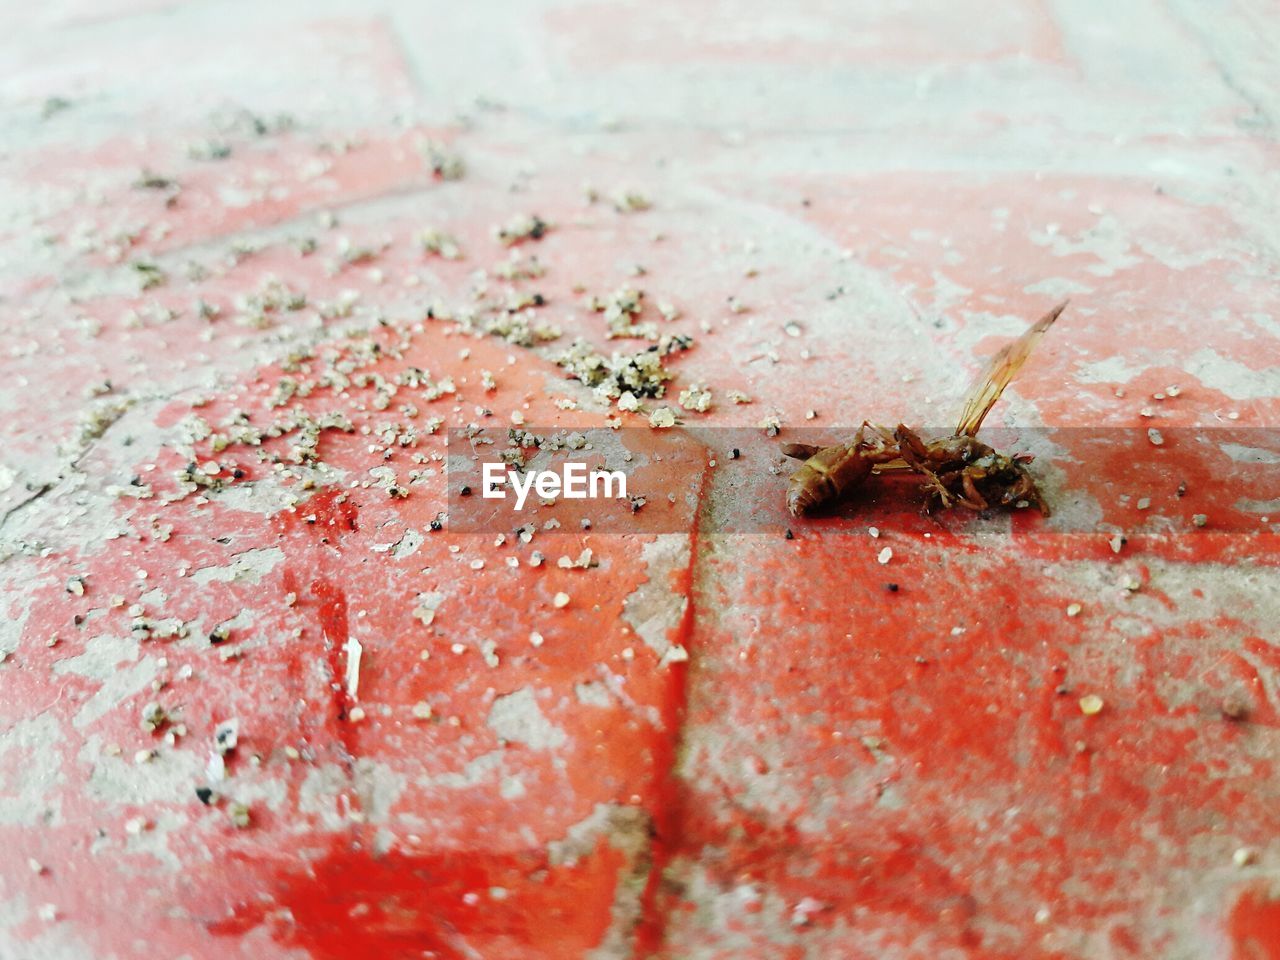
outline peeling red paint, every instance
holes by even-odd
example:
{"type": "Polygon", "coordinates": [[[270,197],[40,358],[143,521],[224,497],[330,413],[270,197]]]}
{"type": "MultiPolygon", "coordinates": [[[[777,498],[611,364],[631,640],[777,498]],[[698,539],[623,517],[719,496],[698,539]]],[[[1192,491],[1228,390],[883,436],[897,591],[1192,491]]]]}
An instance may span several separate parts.
{"type": "Polygon", "coordinates": [[[975,4],[759,11],[747,18],[668,4],[510,9],[478,45],[472,19],[390,5],[377,15],[320,20],[287,6],[226,20],[198,7],[128,0],[91,10],[79,1],[16,14],[1,267],[4,423],[0,743],[0,956],[576,958],[1115,958],[1280,956],[1274,890],[1277,763],[1277,499],[1274,252],[1258,202],[1275,159],[1257,79],[1270,63],[1266,16],[1128,7],[1106,23],[1034,0],[984,12],[989,30],[964,33],[975,4]],[[660,447],[644,417],[601,404],[551,360],[572,339],[630,351],[582,301],[627,284],[647,290],[646,320],[697,343],[669,357],[669,406],[693,383],[713,389],[714,405],[665,437],[680,453],[638,470],[649,528],[622,537],[569,524],[523,543],[504,525],[471,534],[450,523],[445,431],[472,423],[594,429],[619,416],[618,442],[644,462],[660,447]],[[881,480],[816,520],[794,521],[781,502],[788,467],[758,425],[767,417],[838,440],[864,419],[948,429],[969,376],[1025,323],[1066,294],[1073,303],[992,415],[1048,490],[1054,515],[920,517],[915,479],[881,480]],[[296,434],[181,449],[193,416],[222,432],[234,416],[262,429],[296,411],[351,418],[317,440],[325,470],[294,475],[296,434]],[[540,295],[535,314],[564,332],[531,348],[477,332],[514,291],[540,295]],[[552,227],[522,247],[547,273],[508,282],[494,226],[535,211],[552,227]],[[431,400],[415,388],[380,404],[377,384],[410,366],[458,387],[431,400]],[[429,139],[462,152],[468,176],[442,183],[421,150],[429,139]],[[268,121],[287,106],[299,121],[259,133],[214,122],[242,105],[268,121]],[[331,363],[369,373],[277,395],[282,376],[311,380],[331,363]],[[748,430],[759,442],[730,463],[712,427],[748,430]],[[218,488],[183,493],[179,474],[214,461],[218,488]],[[457,236],[458,261],[422,249],[426,227],[457,236]],[[230,719],[241,729],[219,777],[213,731],[230,719]],[[635,186],[654,209],[618,213],[611,194],[635,186]],[[131,261],[154,258],[167,279],[144,290],[131,261]],[[307,296],[253,313],[274,282],[307,296]],[[132,187],[144,168],[175,181],[178,192],[132,187]],[[223,137],[231,156],[201,160],[188,145],[223,137]],[[353,639],[363,650],[357,695],[344,682],[353,639]],[[388,422],[422,428],[411,445],[383,436],[388,422]],[[1147,44],[1139,61],[1119,55],[1136,35],[1147,44]],[[589,548],[598,567],[559,566],[589,548]]]}

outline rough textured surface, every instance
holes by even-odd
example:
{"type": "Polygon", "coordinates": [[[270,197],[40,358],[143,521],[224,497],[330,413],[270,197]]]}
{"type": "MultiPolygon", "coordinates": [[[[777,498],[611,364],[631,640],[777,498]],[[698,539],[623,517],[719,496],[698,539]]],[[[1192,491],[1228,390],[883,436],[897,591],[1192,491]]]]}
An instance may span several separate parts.
{"type": "Polygon", "coordinates": [[[16,958],[984,958],[1280,958],[1280,778],[1278,755],[1280,496],[1280,408],[1276,100],[1280,19],[1266,2],[1017,2],[344,4],[68,0],[6,7],[0,83],[0,512],[0,958],[16,958]],[[628,536],[561,530],[522,540],[432,528],[446,506],[445,430],[479,420],[590,428],[617,414],[553,362],[577,336],[605,351],[637,349],[584,301],[643,288],[643,321],[696,342],[670,358],[671,392],[621,418],[633,427],[695,385],[712,390],[710,409],[680,415],[708,462],[687,499],[650,498],[668,532],[628,536]],[[1032,452],[1055,517],[925,519],[892,494],[783,531],[784,466],[765,450],[732,462],[704,426],[850,429],[864,419],[946,425],[982,359],[1064,294],[1074,302],[992,418],[1032,452]],[[1098,439],[1152,428],[1168,439],[1139,457],[1098,439]],[[535,213],[551,226],[507,249],[494,231],[535,213]],[[561,567],[590,547],[595,566],[561,567]]]}

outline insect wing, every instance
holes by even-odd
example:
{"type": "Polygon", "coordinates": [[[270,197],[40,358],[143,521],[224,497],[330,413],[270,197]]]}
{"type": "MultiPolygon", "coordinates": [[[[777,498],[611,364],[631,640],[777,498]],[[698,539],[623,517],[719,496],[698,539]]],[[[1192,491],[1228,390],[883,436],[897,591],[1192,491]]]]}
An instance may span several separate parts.
{"type": "Polygon", "coordinates": [[[1067,306],[1068,301],[1063,301],[1044,316],[1016,340],[1006,346],[996,354],[970,390],[956,429],[956,435],[975,436],[989,411],[1018,372],[1040,339],[1067,306]]]}

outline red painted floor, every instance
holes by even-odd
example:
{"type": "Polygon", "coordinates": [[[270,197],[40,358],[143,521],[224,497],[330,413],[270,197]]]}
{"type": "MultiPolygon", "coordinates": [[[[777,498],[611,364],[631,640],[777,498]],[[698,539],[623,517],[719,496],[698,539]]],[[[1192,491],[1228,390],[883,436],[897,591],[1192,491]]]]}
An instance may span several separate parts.
{"type": "Polygon", "coordinates": [[[1280,599],[1280,295],[1276,287],[1276,12],[1263,2],[1020,3],[355,5],[90,3],[8,6],[0,88],[0,430],[0,960],[39,958],[789,958],[1280,958],[1280,599]],[[920,515],[913,482],[881,480],[819,518],[788,517],[782,440],[847,438],[864,419],[948,430],[985,359],[1063,297],[1072,299],[983,428],[1031,463],[1052,513],[920,515]],[[588,430],[631,451],[643,504],[533,534],[480,523],[449,477],[450,430],[588,430]],[[637,322],[693,342],[665,357],[667,393],[625,413],[555,362],[578,339],[605,355],[646,349],[645,337],[608,338],[611,315],[590,305],[628,287],[645,293],[637,322]],[[534,214],[549,226],[509,246],[498,234],[534,214]],[[707,411],[680,409],[683,391],[710,389],[707,411]],[[649,415],[665,405],[682,423],[653,431],[649,415]]]}

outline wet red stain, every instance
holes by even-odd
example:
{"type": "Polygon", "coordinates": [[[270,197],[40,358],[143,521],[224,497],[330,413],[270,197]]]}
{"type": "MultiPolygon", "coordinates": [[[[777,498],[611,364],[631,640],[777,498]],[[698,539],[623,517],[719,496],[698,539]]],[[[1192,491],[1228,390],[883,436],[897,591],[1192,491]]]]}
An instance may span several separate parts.
{"type": "MultiPolygon", "coordinates": [[[[661,728],[673,734],[656,742],[654,761],[656,780],[653,789],[651,867],[641,899],[641,917],[635,933],[636,952],[641,958],[655,954],[662,945],[667,917],[662,888],[666,868],[679,853],[684,837],[686,787],[675,771],[680,744],[678,732],[684,729],[688,695],[688,661],[669,664],[665,695],[661,702],[661,728]]],[[[695,598],[695,571],[699,570],[700,529],[696,523],[690,531],[690,559],[685,569],[671,572],[671,591],[686,598],[684,613],[678,624],[670,631],[667,639],[688,651],[694,641],[696,617],[695,598]]],[[[699,503],[705,495],[710,478],[705,469],[701,475],[698,491],[699,503]]]]}
{"type": "MultiPolygon", "coordinates": [[[[335,838],[322,855],[300,869],[296,861],[280,864],[266,882],[270,895],[237,905],[229,918],[207,924],[211,933],[234,937],[266,923],[277,942],[306,950],[316,960],[513,960],[533,956],[556,960],[582,957],[606,936],[622,855],[604,842],[573,864],[554,866],[538,853],[494,855],[468,851],[374,855],[365,847],[346,838],[335,838]]],[[[263,865],[248,860],[244,866],[257,874],[263,865]]]]}
{"type": "Polygon", "coordinates": [[[1228,924],[1232,947],[1231,960],[1280,960],[1280,900],[1263,888],[1251,888],[1242,893],[1231,911],[1228,924]]]}
{"type": "Polygon", "coordinates": [[[337,720],[344,721],[351,706],[351,699],[341,679],[345,673],[345,659],[350,655],[346,648],[349,638],[347,599],[342,589],[328,579],[315,579],[310,584],[311,594],[319,604],[317,615],[319,619],[324,643],[324,654],[329,667],[337,720]]]}
{"type": "Polygon", "coordinates": [[[359,507],[349,494],[336,490],[327,490],[314,495],[295,507],[275,513],[272,524],[282,533],[291,533],[299,531],[312,531],[317,538],[339,540],[345,535],[358,530],[359,507]]]}

